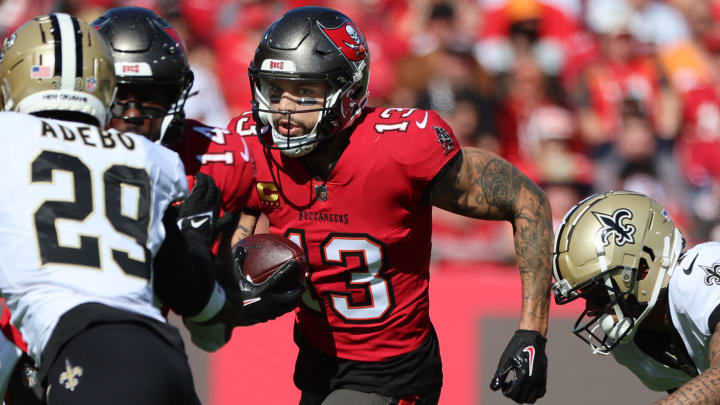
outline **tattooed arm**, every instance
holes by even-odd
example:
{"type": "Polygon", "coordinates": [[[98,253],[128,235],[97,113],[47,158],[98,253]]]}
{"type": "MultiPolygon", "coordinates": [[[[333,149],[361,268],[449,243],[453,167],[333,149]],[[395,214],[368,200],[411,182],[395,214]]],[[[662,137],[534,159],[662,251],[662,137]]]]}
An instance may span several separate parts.
{"type": "Polygon", "coordinates": [[[716,328],[709,341],[708,353],[710,361],[710,367],[697,376],[686,383],[670,395],[664,399],[655,403],[657,405],[684,404],[691,404],[695,405],[706,404],[716,404],[720,403],[720,328],[716,328]]]}
{"type": "Polygon", "coordinates": [[[553,234],[550,209],[545,193],[527,177],[506,161],[490,152],[475,148],[463,148],[461,154],[439,174],[430,192],[430,202],[437,207],[462,215],[479,219],[506,220],[513,224],[515,246],[518,266],[521,274],[523,295],[521,319],[519,329],[535,330],[545,335],[547,331],[551,277],[551,263],[553,234]]]}
{"type": "Polygon", "coordinates": [[[233,246],[243,239],[253,234],[258,220],[259,216],[247,212],[243,212],[237,225],[234,233],[232,237],[232,244],[233,246]]]}

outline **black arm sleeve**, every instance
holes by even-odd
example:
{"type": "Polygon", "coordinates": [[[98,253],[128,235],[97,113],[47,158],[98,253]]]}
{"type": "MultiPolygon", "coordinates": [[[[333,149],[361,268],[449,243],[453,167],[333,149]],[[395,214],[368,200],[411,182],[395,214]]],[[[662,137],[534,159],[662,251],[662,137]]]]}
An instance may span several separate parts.
{"type": "Polygon", "coordinates": [[[196,232],[181,232],[177,226],[177,208],[169,207],[163,219],[166,232],[166,236],[154,260],[153,286],[156,295],[160,301],[181,316],[193,316],[199,314],[207,303],[213,291],[215,284],[215,272],[210,250],[204,237],[196,232]]]}
{"type": "Polygon", "coordinates": [[[708,326],[711,333],[711,334],[714,333],[717,325],[720,320],[720,305],[718,305],[713,311],[710,316],[708,320],[708,326]]]}
{"type": "Polygon", "coordinates": [[[462,160],[462,150],[449,160],[444,165],[425,187],[423,191],[422,199],[424,203],[430,205],[430,194],[433,188],[440,180],[443,176],[455,163],[458,159],[462,160]]]}

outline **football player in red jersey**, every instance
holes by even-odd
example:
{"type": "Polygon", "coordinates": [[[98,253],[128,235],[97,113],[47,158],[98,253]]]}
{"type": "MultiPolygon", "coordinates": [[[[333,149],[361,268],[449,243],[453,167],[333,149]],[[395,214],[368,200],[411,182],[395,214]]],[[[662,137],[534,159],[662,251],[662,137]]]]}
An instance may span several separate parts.
{"type": "MultiPolygon", "coordinates": [[[[247,200],[254,172],[250,153],[243,139],[227,129],[210,127],[194,120],[185,119],[183,107],[193,82],[193,74],[189,66],[184,45],[177,33],[167,22],[148,9],[137,7],[122,7],[109,10],[106,14],[94,21],[93,25],[107,41],[113,54],[118,82],[118,90],[112,113],[110,125],[121,132],[134,132],[145,136],[170,148],[179,154],[185,166],[190,188],[196,172],[202,172],[211,176],[222,192],[221,217],[226,213],[238,214],[247,200]]],[[[229,241],[230,235],[224,231],[221,240],[229,241]]],[[[229,248],[229,243],[222,243],[223,248],[229,248]]],[[[217,252],[218,240],[214,247],[217,252]]]]}
{"type": "MultiPolygon", "coordinates": [[[[118,83],[118,90],[109,125],[118,131],[138,133],[163,144],[179,154],[186,170],[188,185],[192,190],[197,172],[211,176],[221,192],[220,215],[226,223],[213,246],[216,261],[226,270],[217,275],[226,283],[231,283],[232,252],[230,242],[240,213],[248,199],[254,176],[254,166],[247,143],[231,130],[212,127],[184,117],[183,107],[192,86],[193,78],[183,42],[175,30],[163,19],[150,10],[139,7],[120,7],[108,11],[92,24],[109,44],[113,55],[118,83]]],[[[224,328],[220,326],[205,327],[185,318],[184,323],[191,333],[193,342],[204,350],[215,351],[227,342],[231,335],[231,326],[224,328]]],[[[191,226],[205,226],[213,220],[213,216],[209,214],[189,221],[191,226]]]]}
{"type": "Polygon", "coordinates": [[[293,379],[302,392],[301,405],[369,404],[382,403],[437,404],[440,395],[442,376],[438,340],[429,317],[428,293],[432,205],[473,218],[511,221],[515,229],[515,242],[524,293],[520,325],[503,354],[490,387],[519,402],[533,402],[545,394],[547,361],[544,351],[547,328],[551,274],[552,233],[550,209],[543,191],[507,162],[485,150],[459,147],[450,128],[435,112],[410,108],[366,108],[369,73],[369,51],[363,35],[348,17],[330,8],[300,7],[289,11],[265,30],[249,70],[253,98],[251,111],[231,120],[229,129],[252,134],[254,122],[258,135],[245,137],[257,163],[255,188],[247,206],[256,214],[243,216],[239,225],[250,235],[260,212],[269,218],[269,232],[288,237],[304,248],[311,268],[306,291],[296,317],[295,340],[300,349],[293,379]]]}
{"type": "Polygon", "coordinates": [[[216,223],[220,193],[211,177],[198,171],[195,186],[189,194],[183,164],[175,153],[136,134],[103,131],[116,91],[112,53],[99,33],[84,22],[61,12],[31,19],[5,40],[0,50],[0,101],[3,127],[1,152],[11,174],[5,178],[5,196],[12,190],[13,198],[3,199],[0,239],[4,250],[0,291],[13,315],[0,317],[0,392],[5,389],[6,378],[20,352],[9,341],[30,354],[30,363],[39,367],[36,375],[19,363],[27,385],[36,385],[39,398],[15,383],[19,396],[10,395],[8,405],[39,403],[68,404],[199,404],[178,330],[166,323],[155,303],[156,298],[180,314],[201,322],[244,325],[248,319],[261,321],[246,302],[263,298],[257,284],[248,289],[219,286],[209,248],[214,240],[213,227],[192,224],[199,215],[213,215],[202,223],[216,223]],[[17,334],[6,335],[8,324],[21,330],[27,346],[17,334]],[[78,245],[62,242],[79,234],[78,245]],[[33,71],[51,72],[35,77],[33,71]],[[179,208],[172,203],[184,199],[179,208]],[[56,181],[60,171],[64,180],[56,181]],[[32,60],[36,65],[21,62],[32,60]]]}

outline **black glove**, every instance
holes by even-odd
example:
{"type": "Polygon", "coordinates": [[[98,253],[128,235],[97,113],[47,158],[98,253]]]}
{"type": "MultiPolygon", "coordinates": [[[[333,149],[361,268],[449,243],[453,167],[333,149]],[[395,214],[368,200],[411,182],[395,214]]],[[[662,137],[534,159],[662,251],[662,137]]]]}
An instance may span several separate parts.
{"type": "Polygon", "coordinates": [[[494,392],[501,388],[504,395],[518,403],[533,403],[544,395],[546,391],[547,367],[547,358],[545,354],[545,346],[547,341],[538,331],[524,330],[517,330],[508,344],[502,355],[496,372],[489,386],[494,392]],[[515,378],[506,382],[510,370],[514,370],[515,378]]]}
{"type": "Polygon", "coordinates": [[[233,269],[237,285],[226,288],[227,300],[233,305],[232,324],[242,326],[246,326],[264,322],[274,319],[296,308],[306,287],[302,286],[289,291],[277,290],[276,286],[284,280],[289,273],[297,271],[298,263],[294,260],[289,261],[262,283],[253,283],[242,276],[241,268],[245,255],[245,249],[238,246],[233,255],[233,269]]]}
{"type": "Polygon", "coordinates": [[[202,234],[210,245],[214,241],[222,229],[230,219],[231,215],[226,215],[219,218],[220,205],[222,194],[220,190],[216,185],[212,177],[203,173],[198,172],[195,177],[196,179],[195,184],[188,198],[180,205],[177,223],[180,230],[184,232],[193,231],[202,234]]]}

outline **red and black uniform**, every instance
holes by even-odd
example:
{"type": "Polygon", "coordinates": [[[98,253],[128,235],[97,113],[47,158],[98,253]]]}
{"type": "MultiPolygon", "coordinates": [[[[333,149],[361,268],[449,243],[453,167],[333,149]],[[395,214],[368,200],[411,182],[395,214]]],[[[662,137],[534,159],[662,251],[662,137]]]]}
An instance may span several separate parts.
{"type": "MultiPolygon", "coordinates": [[[[346,388],[392,396],[401,396],[440,388],[442,377],[437,339],[429,317],[428,283],[431,242],[431,206],[427,199],[430,184],[438,173],[461,150],[450,128],[434,111],[394,108],[366,108],[353,126],[348,144],[326,180],[315,179],[297,159],[289,158],[278,151],[264,148],[255,135],[246,137],[257,166],[255,188],[247,207],[268,216],[270,233],[286,236],[304,248],[311,268],[307,281],[308,290],[296,315],[296,342],[301,347],[295,373],[295,384],[304,391],[315,392],[346,388]]],[[[247,134],[253,133],[251,115],[246,113],[230,121],[229,128],[247,134]]]]}
{"type": "MultiPolygon", "coordinates": [[[[199,171],[212,177],[222,194],[220,217],[226,214],[239,214],[244,207],[249,197],[254,176],[254,165],[249,148],[245,140],[233,131],[221,128],[207,126],[197,121],[188,119],[185,123],[182,136],[178,142],[171,147],[178,153],[185,167],[189,187],[191,191],[195,181],[194,177],[199,171]]],[[[216,240],[212,251],[217,252],[219,240],[216,240]]]]}
{"type": "MultiPolygon", "coordinates": [[[[227,129],[208,126],[196,120],[186,119],[184,125],[182,135],[178,142],[172,145],[172,150],[178,153],[185,168],[189,192],[194,187],[196,174],[200,172],[211,176],[222,193],[219,216],[230,215],[239,215],[249,197],[254,176],[254,163],[246,141],[235,132],[227,129]]],[[[212,253],[217,255],[221,238],[219,236],[214,242],[212,248],[212,253]]],[[[168,308],[163,308],[166,317],[168,308]]]]}

